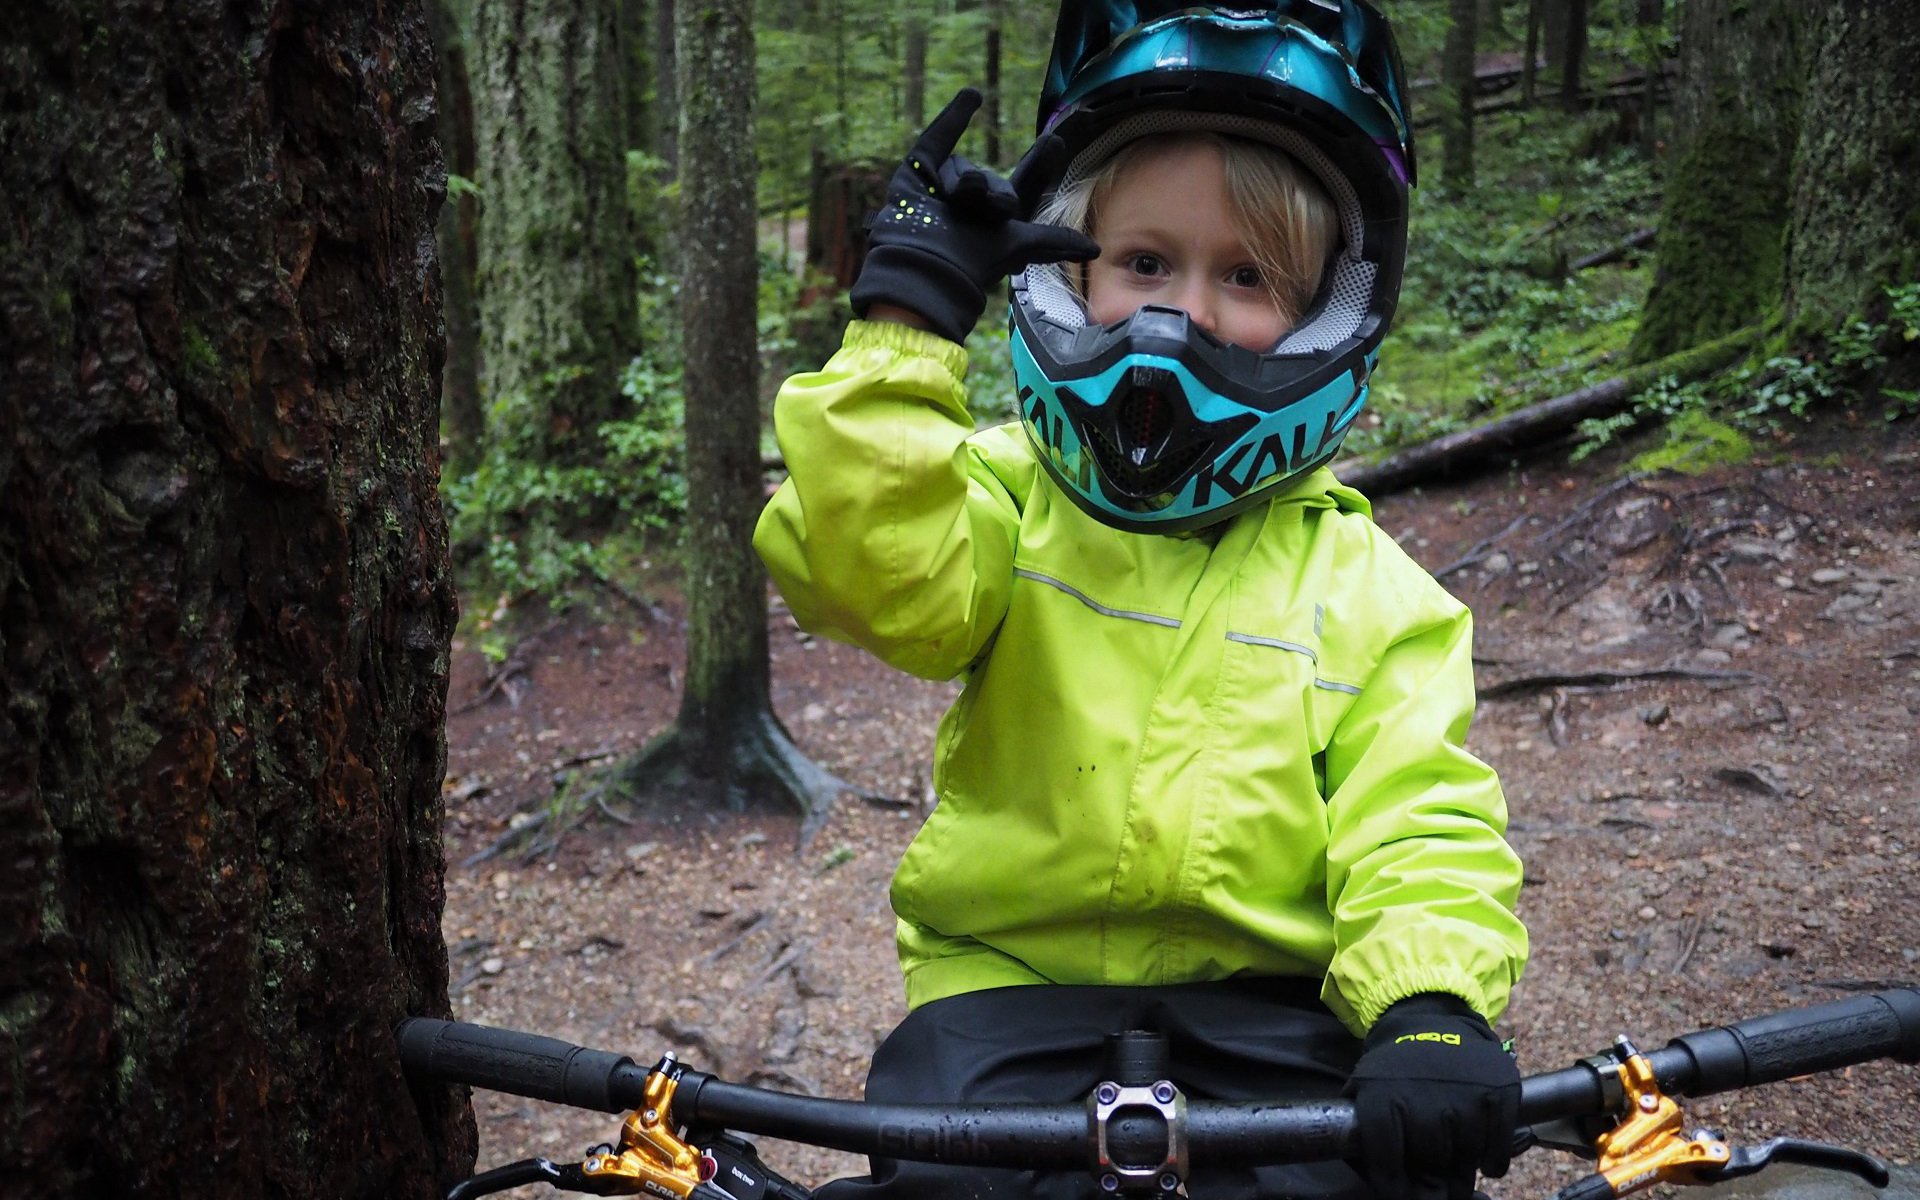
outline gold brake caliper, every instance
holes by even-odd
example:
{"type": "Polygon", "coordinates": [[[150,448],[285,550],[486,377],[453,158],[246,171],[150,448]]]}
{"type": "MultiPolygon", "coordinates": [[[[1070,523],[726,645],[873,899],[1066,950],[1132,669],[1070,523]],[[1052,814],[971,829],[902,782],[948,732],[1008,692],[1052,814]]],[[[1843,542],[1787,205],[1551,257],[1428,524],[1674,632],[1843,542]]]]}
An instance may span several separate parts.
{"type": "Polygon", "coordinates": [[[581,1166],[583,1176],[608,1188],[604,1194],[641,1193],[687,1198],[702,1181],[702,1152],[675,1135],[671,1122],[671,1105],[681,1072],[673,1054],[669,1053],[647,1074],[642,1105],[625,1118],[618,1147],[608,1152],[590,1155],[581,1166]]]}
{"type": "Polygon", "coordinates": [[[1596,1138],[1599,1171],[1617,1198],[1659,1183],[1702,1183],[1697,1175],[1727,1166],[1731,1150],[1725,1141],[1707,1129],[1683,1132],[1683,1114],[1677,1103],[1661,1090],[1651,1065],[1626,1038],[1618,1040],[1619,1076],[1626,1102],[1626,1113],[1614,1128],[1596,1138]]]}

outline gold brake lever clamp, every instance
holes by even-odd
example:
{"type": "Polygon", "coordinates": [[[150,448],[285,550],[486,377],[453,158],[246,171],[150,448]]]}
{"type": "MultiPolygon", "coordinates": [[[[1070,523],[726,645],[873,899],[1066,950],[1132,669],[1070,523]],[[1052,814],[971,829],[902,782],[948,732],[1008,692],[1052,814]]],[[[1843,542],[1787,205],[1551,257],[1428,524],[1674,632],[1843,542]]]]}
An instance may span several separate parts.
{"type": "Polygon", "coordinates": [[[705,1157],[699,1149],[678,1137],[671,1122],[671,1106],[683,1069],[670,1051],[652,1068],[645,1081],[642,1105],[629,1113],[623,1123],[618,1146],[606,1152],[589,1155],[580,1167],[584,1178],[607,1189],[602,1194],[648,1194],[680,1200],[690,1196],[706,1177],[705,1157]]]}
{"type": "Polygon", "coordinates": [[[1728,1165],[1733,1151],[1725,1140],[1708,1129],[1684,1130],[1683,1114],[1678,1104],[1661,1090],[1651,1064],[1624,1036],[1615,1042],[1625,1111],[1616,1126],[1595,1139],[1599,1175],[1604,1177],[1616,1198],[1662,1183],[1703,1184],[1713,1181],[1706,1177],[1728,1165]]]}

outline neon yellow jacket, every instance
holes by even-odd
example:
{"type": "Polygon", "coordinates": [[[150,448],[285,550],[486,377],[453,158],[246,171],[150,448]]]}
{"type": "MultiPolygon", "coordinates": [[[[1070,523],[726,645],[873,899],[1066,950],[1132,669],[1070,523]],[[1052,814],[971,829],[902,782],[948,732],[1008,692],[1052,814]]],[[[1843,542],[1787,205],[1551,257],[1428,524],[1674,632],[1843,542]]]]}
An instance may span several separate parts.
{"type": "Polygon", "coordinates": [[[1494,772],[1461,748],[1473,707],[1469,613],[1371,522],[1367,500],[1320,469],[1274,500],[1226,521],[1216,539],[1119,532],[1086,516],[1049,483],[1017,425],[975,432],[965,404],[963,348],[901,325],[855,322],[826,368],[787,380],[775,405],[776,428],[790,474],[759,520],[754,542],[801,627],[856,644],[916,676],[966,681],[938,734],[934,782],[938,803],[899,865],[891,891],[909,1005],[986,987],[1029,983],[1150,984],[1213,980],[1240,974],[1324,977],[1323,999],[1358,1034],[1396,999],[1431,990],[1459,995],[1490,1020],[1503,1009],[1526,956],[1526,933],[1512,911],[1522,872],[1504,838],[1505,804],[1494,772]]]}

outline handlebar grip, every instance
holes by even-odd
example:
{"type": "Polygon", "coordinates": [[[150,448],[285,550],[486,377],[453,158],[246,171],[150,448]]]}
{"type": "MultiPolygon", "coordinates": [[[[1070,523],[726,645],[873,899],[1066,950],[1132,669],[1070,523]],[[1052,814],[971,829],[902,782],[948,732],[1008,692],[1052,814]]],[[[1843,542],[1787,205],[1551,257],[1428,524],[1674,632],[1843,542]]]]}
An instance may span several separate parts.
{"type": "Polygon", "coordinates": [[[407,1018],[398,1025],[397,1036],[403,1069],[411,1075],[454,1082],[567,1105],[613,1113],[634,1107],[643,1093],[646,1072],[624,1055],[582,1047],[557,1039],[505,1029],[426,1018],[407,1018]]]}
{"type": "Polygon", "coordinates": [[[1768,1015],[1675,1038],[1666,1050],[1683,1049],[1695,1066],[1694,1077],[1684,1089],[1688,1094],[1703,1095],[1770,1082],[1888,1057],[1910,1062],[1920,1061],[1920,988],[1903,988],[1768,1015]]]}

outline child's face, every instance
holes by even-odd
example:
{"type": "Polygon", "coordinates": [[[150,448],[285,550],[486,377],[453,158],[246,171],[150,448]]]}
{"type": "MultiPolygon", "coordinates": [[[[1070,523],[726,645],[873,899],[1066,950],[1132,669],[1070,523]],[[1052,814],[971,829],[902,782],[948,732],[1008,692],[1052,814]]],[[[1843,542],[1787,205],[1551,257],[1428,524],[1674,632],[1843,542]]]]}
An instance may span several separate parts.
{"type": "Polygon", "coordinates": [[[1205,142],[1174,143],[1150,150],[1125,168],[1102,201],[1092,234],[1102,253],[1087,269],[1087,308],[1094,322],[1112,325],[1149,303],[1182,309],[1200,326],[1226,342],[1257,351],[1269,351],[1292,325],[1291,316],[1281,310],[1234,226],[1224,168],[1218,149],[1205,142]]]}

